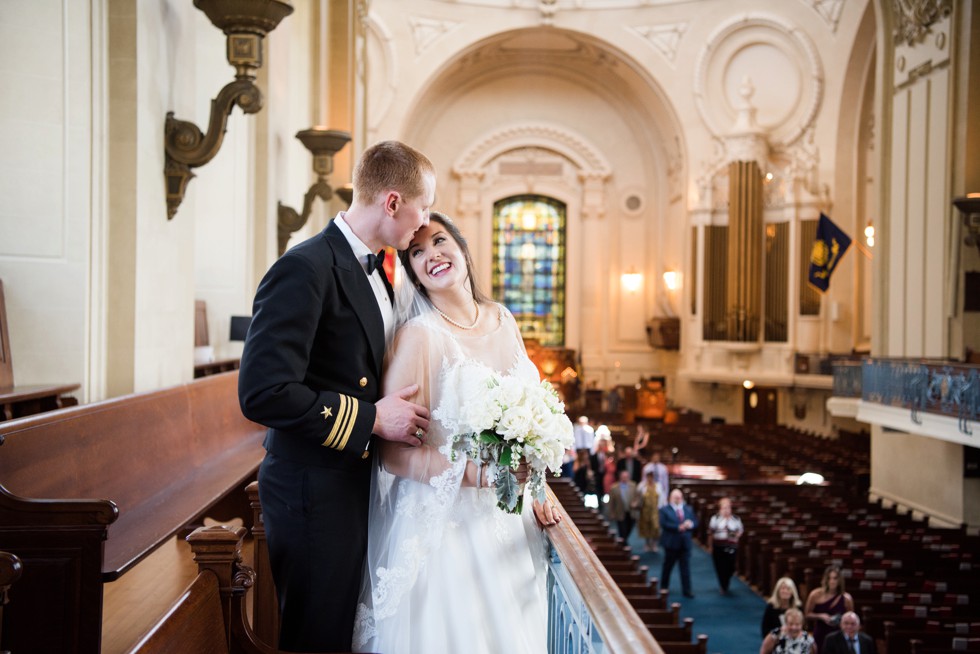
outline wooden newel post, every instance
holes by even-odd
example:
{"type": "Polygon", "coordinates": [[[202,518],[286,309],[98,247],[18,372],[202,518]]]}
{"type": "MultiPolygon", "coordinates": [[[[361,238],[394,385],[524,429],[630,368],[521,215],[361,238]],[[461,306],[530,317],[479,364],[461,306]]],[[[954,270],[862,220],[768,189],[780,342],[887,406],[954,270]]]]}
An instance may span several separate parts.
{"type": "Polygon", "coordinates": [[[247,587],[251,585],[251,579],[239,578],[240,572],[254,577],[254,572],[241,566],[241,550],[242,540],[247,531],[244,527],[212,526],[196,528],[186,539],[192,548],[194,560],[198,565],[199,573],[209,569],[216,575],[222,600],[222,608],[226,626],[229,630],[226,638],[230,643],[230,627],[232,623],[231,604],[236,587],[240,594],[247,587]]]}
{"type": "Polygon", "coordinates": [[[253,514],[252,528],[253,544],[253,565],[256,575],[253,597],[252,628],[257,638],[266,644],[275,645],[278,641],[278,627],[279,621],[277,596],[270,565],[267,544],[258,492],[258,482],[252,482],[245,488],[253,514]]]}

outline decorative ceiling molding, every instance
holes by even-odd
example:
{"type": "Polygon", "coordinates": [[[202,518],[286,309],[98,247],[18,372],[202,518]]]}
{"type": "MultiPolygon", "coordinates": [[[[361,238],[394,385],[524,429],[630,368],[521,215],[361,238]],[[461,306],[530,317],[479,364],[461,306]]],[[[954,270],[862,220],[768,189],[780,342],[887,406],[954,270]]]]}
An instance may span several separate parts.
{"type": "Polygon", "coordinates": [[[611,175],[613,169],[600,150],[580,136],[560,126],[544,123],[523,123],[509,126],[487,133],[474,141],[455,162],[452,169],[455,175],[463,177],[484,169],[487,164],[502,154],[512,150],[535,147],[556,152],[571,161],[581,173],[586,173],[605,179],[611,175]]]}
{"type": "Polygon", "coordinates": [[[835,34],[837,29],[844,4],[844,0],[810,0],[811,7],[822,17],[835,34]]]}
{"type": "Polygon", "coordinates": [[[905,43],[911,47],[922,41],[929,32],[931,25],[949,16],[952,10],[952,0],[892,0],[896,19],[894,35],[896,41],[905,43]]]}
{"type": "Polygon", "coordinates": [[[636,26],[629,29],[640,35],[664,56],[670,62],[674,62],[679,43],[688,26],[687,22],[647,26],[636,26]]]}
{"type": "Polygon", "coordinates": [[[416,55],[421,54],[430,45],[439,38],[462,23],[456,21],[444,20],[415,16],[410,16],[408,20],[411,27],[416,55]]]}
{"type": "Polygon", "coordinates": [[[541,15],[541,24],[547,26],[553,25],[555,15],[558,11],[557,0],[538,0],[538,9],[541,15]]]}

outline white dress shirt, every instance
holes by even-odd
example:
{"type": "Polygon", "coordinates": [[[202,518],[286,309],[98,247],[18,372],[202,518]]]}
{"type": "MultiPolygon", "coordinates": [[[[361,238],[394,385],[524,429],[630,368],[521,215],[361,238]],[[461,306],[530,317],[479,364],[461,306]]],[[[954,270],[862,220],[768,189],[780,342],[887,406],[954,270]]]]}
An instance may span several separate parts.
{"type": "Polygon", "coordinates": [[[390,342],[394,325],[394,311],[387,290],[381,277],[380,271],[367,269],[367,256],[374,253],[356,236],[344,219],[345,212],[339,212],[334,220],[351,247],[355,256],[367,274],[383,317],[386,342],[390,342]]]}

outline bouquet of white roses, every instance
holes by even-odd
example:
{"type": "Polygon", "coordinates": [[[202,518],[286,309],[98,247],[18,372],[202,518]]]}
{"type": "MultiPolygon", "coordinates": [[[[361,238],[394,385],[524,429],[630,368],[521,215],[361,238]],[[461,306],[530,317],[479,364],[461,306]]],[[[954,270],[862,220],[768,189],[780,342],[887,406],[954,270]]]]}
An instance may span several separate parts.
{"type": "Polygon", "coordinates": [[[478,372],[472,369],[475,377],[469,376],[460,389],[463,395],[459,419],[460,434],[455,437],[456,450],[462,450],[470,459],[484,467],[488,481],[494,484],[499,508],[510,513],[521,513],[523,506],[523,491],[513,472],[523,461],[527,463],[529,471],[526,483],[533,496],[544,500],[544,475],[549,470],[559,475],[564,452],[573,444],[572,424],[564,412],[564,405],[549,382],[532,383],[515,376],[504,376],[481,367],[478,372]]]}

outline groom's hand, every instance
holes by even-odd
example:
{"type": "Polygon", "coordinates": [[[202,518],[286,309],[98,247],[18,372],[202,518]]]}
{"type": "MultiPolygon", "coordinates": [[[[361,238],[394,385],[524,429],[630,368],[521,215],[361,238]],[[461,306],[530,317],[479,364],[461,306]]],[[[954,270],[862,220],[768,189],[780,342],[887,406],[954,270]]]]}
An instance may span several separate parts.
{"type": "Polygon", "coordinates": [[[391,394],[385,396],[375,403],[376,411],[376,417],[373,429],[373,433],[388,441],[401,442],[414,447],[423,444],[425,434],[429,426],[429,412],[427,407],[407,401],[418,392],[418,384],[413,384],[391,394]]]}

